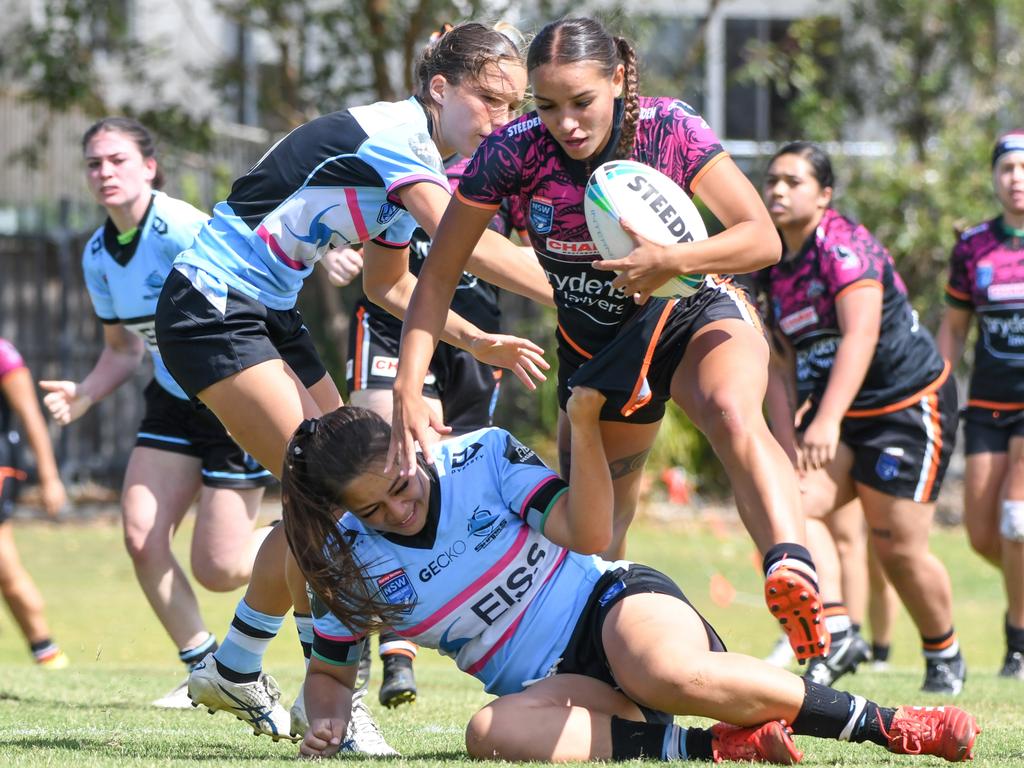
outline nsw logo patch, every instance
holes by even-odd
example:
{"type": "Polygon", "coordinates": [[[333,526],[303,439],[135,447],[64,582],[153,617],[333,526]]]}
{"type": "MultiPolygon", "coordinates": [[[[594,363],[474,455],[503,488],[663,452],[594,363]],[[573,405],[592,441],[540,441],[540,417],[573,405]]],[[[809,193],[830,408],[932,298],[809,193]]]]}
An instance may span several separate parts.
{"type": "Polygon", "coordinates": [[[540,234],[546,234],[551,231],[553,224],[553,218],[554,208],[553,203],[550,199],[538,196],[536,196],[530,199],[529,212],[530,222],[536,232],[540,234]]]}
{"type": "Polygon", "coordinates": [[[412,605],[417,599],[417,593],[404,568],[392,571],[376,578],[379,591],[386,602],[393,605],[408,605],[408,610],[412,610],[412,605]]]}

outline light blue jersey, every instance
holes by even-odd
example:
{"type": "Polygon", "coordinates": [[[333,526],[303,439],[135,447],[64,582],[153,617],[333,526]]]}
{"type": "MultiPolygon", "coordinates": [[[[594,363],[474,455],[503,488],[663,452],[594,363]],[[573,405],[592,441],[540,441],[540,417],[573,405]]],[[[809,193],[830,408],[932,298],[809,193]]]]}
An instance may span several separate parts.
{"type": "Polygon", "coordinates": [[[183,390],[177,385],[164,365],[156,343],[154,328],[154,313],[162,287],[176,257],[183,250],[190,247],[199,228],[209,217],[186,202],[172,198],[161,192],[154,191],[151,203],[132,241],[125,245],[118,244],[116,228],[110,220],[98,229],[86,244],[83,255],[83,269],[86,283],[96,314],[104,324],[120,323],[141,337],[153,357],[155,379],[169,393],[180,399],[188,399],[183,390]]]}
{"type": "MultiPolygon", "coordinates": [[[[431,476],[430,508],[423,531],[409,538],[365,528],[359,518],[347,512],[339,522],[339,530],[366,574],[366,586],[385,602],[409,606],[403,617],[391,623],[397,634],[455,659],[459,668],[481,680],[488,692],[500,695],[515,692],[552,672],[599,577],[611,568],[625,565],[575,553],[551,542],[542,534],[547,515],[568,485],[504,429],[487,428],[440,445],[431,476]]],[[[314,603],[314,655],[331,664],[349,664],[357,662],[363,637],[314,603]]]]}
{"type": "Polygon", "coordinates": [[[301,285],[328,247],[372,241],[388,247],[405,248],[417,223],[401,206],[396,190],[410,184],[428,180],[450,191],[442,160],[431,138],[427,115],[415,97],[401,102],[385,102],[334,112],[298,127],[271,148],[251,170],[235,182],[227,200],[215,206],[212,219],[198,234],[194,247],[179,256],[180,271],[216,306],[222,305],[228,286],[274,310],[292,309],[301,285]]]}

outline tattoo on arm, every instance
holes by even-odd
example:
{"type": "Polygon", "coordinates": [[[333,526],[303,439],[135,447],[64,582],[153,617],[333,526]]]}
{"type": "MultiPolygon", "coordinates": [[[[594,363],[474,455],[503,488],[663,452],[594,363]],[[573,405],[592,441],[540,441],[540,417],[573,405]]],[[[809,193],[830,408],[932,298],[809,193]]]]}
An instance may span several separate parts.
{"type": "Polygon", "coordinates": [[[648,448],[638,453],[618,459],[609,463],[609,467],[613,481],[639,470],[643,468],[650,449],[648,448]]]}

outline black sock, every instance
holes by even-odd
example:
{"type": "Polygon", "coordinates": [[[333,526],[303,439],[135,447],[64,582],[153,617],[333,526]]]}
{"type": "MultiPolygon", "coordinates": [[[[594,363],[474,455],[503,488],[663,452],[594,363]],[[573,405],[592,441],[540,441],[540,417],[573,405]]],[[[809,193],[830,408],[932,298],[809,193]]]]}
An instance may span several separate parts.
{"type": "Polygon", "coordinates": [[[816,591],[818,590],[816,571],[811,554],[804,546],[789,542],[784,542],[772,546],[764,556],[762,566],[766,577],[773,571],[774,567],[787,560],[794,561],[806,567],[800,568],[797,570],[811,581],[816,591]]]}
{"type": "Polygon", "coordinates": [[[891,646],[887,644],[872,643],[872,649],[871,651],[873,660],[879,662],[886,662],[889,658],[891,650],[891,646]]]}
{"type": "Polygon", "coordinates": [[[51,638],[47,637],[37,642],[30,643],[30,650],[33,654],[39,651],[41,651],[54,644],[51,638]]]}
{"type": "Polygon", "coordinates": [[[1011,624],[1007,616],[1004,621],[1004,627],[1007,645],[1008,650],[1024,653],[1024,627],[1016,627],[1011,624]]]}
{"type": "Polygon", "coordinates": [[[214,657],[214,661],[218,670],[219,674],[229,681],[237,683],[248,683],[258,681],[261,672],[244,673],[238,672],[224,665],[214,657]]]}
{"type": "Polygon", "coordinates": [[[799,714],[792,724],[794,734],[860,742],[868,741],[884,746],[889,744],[881,729],[889,730],[895,710],[881,707],[871,701],[815,683],[805,678],[805,696],[799,714]]]}
{"type": "Polygon", "coordinates": [[[209,632],[207,638],[198,644],[190,648],[182,649],[179,652],[179,658],[186,666],[190,670],[194,667],[209,653],[215,652],[219,646],[215,636],[209,632]]]}
{"type": "Polygon", "coordinates": [[[860,623],[851,622],[851,629],[854,634],[859,634],[862,627],[860,623]]]}
{"type": "Polygon", "coordinates": [[[686,749],[689,760],[713,760],[712,741],[712,733],[710,729],[692,727],[688,729],[686,737],[686,749]]]}
{"type": "Polygon", "coordinates": [[[611,723],[612,759],[616,761],[630,760],[642,758],[655,759],[661,759],[665,738],[666,730],[669,726],[644,722],[639,722],[612,716],[611,723]]]}

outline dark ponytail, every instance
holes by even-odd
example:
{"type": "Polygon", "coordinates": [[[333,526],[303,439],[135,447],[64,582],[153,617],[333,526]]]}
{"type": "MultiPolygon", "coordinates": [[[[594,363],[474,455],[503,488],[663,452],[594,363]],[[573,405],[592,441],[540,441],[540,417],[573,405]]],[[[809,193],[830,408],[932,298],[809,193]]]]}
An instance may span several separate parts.
{"type": "Polygon", "coordinates": [[[529,72],[549,63],[566,64],[587,61],[596,63],[605,77],[612,78],[619,63],[623,65],[625,77],[623,91],[624,113],[619,142],[614,153],[617,159],[625,159],[631,156],[640,114],[638,86],[639,76],[637,55],[635,49],[625,38],[611,36],[598,20],[585,17],[567,17],[548,24],[539,32],[530,45],[527,57],[527,65],[529,72]]]}
{"type": "MultiPolygon", "coordinates": [[[[82,139],[82,148],[84,153],[89,142],[98,134],[105,131],[121,133],[126,136],[135,143],[143,158],[152,158],[156,160],[155,140],[149,130],[137,120],[125,117],[106,117],[92,124],[85,132],[82,139]]],[[[163,188],[165,180],[158,162],[155,175],[151,183],[151,187],[158,190],[163,188]]]]}
{"type": "Polygon", "coordinates": [[[366,586],[363,569],[353,557],[350,545],[336,524],[344,511],[342,496],[348,484],[385,459],[390,439],[390,427],[378,414],[363,408],[345,406],[318,419],[306,419],[288,443],[281,481],[284,529],[292,552],[312,591],[338,619],[356,631],[387,625],[401,614],[406,606],[388,604],[366,586]]]}

